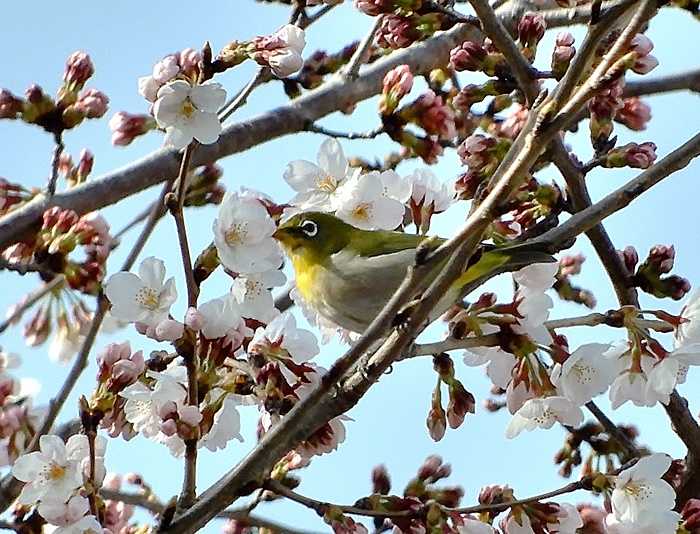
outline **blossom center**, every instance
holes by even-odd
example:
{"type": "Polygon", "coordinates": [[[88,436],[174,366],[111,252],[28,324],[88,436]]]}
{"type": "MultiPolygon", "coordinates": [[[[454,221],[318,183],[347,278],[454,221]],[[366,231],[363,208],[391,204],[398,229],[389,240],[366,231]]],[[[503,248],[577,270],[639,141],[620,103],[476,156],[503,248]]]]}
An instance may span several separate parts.
{"type": "Polygon", "coordinates": [[[337,181],[331,175],[327,175],[320,178],[317,182],[317,188],[321,191],[328,193],[333,193],[337,188],[337,181]]]}
{"type": "Polygon", "coordinates": [[[373,208],[372,203],[365,202],[357,205],[352,211],[354,218],[364,221],[368,221],[371,216],[373,208]]]}
{"type": "Polygon", "coordinates": [[[595,374],[595,370],[591,366],[583,364],[577,363],[571,368],[574,373],[579,383],[586,384],[592,381],[595,374]]]}
{"type": "Polygon", "coordinates": [[[556,415],[551,409],[545,408],[541,414],[532,419],[539,425],[543,425],[547,424],[554,419],[555,419],[556,415]]]}
{"type": "Polygon", "coordinates": [[[651,488],[646,484],[638,482],[630,482],[624,486],[624,492],[629,496],[633,498],[638,501],[643,501],[649,498],[652,494],[651,488]]]}
{"type": "Polygon", "coordinates": [[[189,97],[182,102],[180,111],[181,115],[189,119],[193,115],[197,109],[193,104],[189,97]]]}
{"type": "Polygon", "coordinates": [[[47,471],[47,478],[50,480],[57,480],[62,478],[65,474],[65,468],[60,465],[56,463],[52,462],[48,467],[46,471],[47,471]]]}
{"type": "Polygon", "coordinates": [[[262,292],[262,285],[260,281],[247,278],[245,284],[245,288],[246,294],[253,296],[259,296],[262,292]]]}
{"type": "Polygon", "coordinates": [[[239,245],[243,243],[248,233],[247,228],[247,223],[236,223],[229,227],[225,234],[225,240],[228,245],[231,246],[239,245]]]}
{"type": "Polygon", "coordinates": [[[152,311],[157,309],[159,304],[159,298],[158,292],[154,289],[150,287],[143,287],[139,289],[136,295],[136,300],[139,304],[148,309],[152,311]]]}

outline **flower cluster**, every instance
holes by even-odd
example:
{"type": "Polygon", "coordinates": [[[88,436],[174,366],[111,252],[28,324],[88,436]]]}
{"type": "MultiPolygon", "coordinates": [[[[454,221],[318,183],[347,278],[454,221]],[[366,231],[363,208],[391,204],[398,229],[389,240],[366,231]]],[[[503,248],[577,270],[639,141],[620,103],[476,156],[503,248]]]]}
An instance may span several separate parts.
{"type": "Polygon", "coordinates": [[[423,232],[427,231],[433,214],[444,212],[452,203],[453,193],[427,169],[418,170],[405,178],[392,171],[362,173],[359,169],[350,167],[339,143],[329,138],[321,146],[316,164],[302,160],[293,161],[288,165],[284,175],[285,180],[297,192],[290,203],[302,209],[334,212],[338,217],[359,228],[392,230],[406,225],[407,209],[410,209],[410,220],[423,232]]]}
{"type": "Polygon", "coordinates": [[[25,93],[24,98],[18,97],[5,89],[0,89],[0,119],[18,119],[30,124],[36,124],[48,132],[58,136],[64,131],[76,127],[86,119],[94,119],[102,117],[108,109],[109,99],[103,92],[93,89],[85,89],[85,85],[94,73],[94,66],[88,54],[79,50],[73,53],[67,60],[63,76],[63,83],[54,99],[43,91],[38,85],[31,85],[25,93]]]}
{"type": "Polygon", "coordinates": [[[15,462],[12,468],[12,476],[25,483],[18,499],[21,504],[32,506],[38,505],[38,512],[47,522],[62,528],[66,532],[103,532],[102,527],[96,517],[90,514],[88,499],[80,492],[87,483],[93,492],[100,487],[105,477],[104,459],[106,440],[100,436],[96,436],[94,444],[94,457],[91,461],[89,439],[86,435],[74,435],[65,443],[60,437],[53,435],[45,435],[40,437],[39,450],[20,456],[15,462]]]}

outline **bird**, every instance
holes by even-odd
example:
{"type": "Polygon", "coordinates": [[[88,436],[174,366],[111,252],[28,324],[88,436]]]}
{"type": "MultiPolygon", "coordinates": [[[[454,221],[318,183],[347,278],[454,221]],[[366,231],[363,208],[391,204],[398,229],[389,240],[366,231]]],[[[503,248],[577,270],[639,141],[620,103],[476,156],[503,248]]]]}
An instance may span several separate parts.
{"type": "MultiPolygon", "coordinates": [[[[272,237],[277,240],[291,261],[295,273],[296,287],[304,301],[312,310],[333,323],[351,332],[362,333],[380,312],[404,279],[408,268],[415,263],[417,247],[425,240],[426,236],[386,230],[364,230],[348,224],[331,213],[309,211],[297,213],[279,225],[272,237]]],[[[531,245],[520,244],[497,248],[492,245],[482,245],[480,253],[475,254],[466,270],[452,285],[437,305],[431,317],[433,321],[446,311],[459,299],[487,279],[502,272],[513,271],[531,264],[557,261],[549,254],[531,245]]],[[[444,265],[443,261],[432,270],[422,290],[426,289],[444,265]]],[[[433,238],[436,245],[446,241],[440,238],[433,238]]]]}

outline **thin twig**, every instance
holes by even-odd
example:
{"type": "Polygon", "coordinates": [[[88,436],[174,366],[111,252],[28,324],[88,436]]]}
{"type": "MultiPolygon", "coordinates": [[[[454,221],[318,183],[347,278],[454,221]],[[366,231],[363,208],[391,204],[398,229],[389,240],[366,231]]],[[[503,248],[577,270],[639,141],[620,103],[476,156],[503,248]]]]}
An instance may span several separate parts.
{"type": "Polygon", "coordinates": [[[373,139],[384,132],[384,130],[381,126],[365,132],[343,132],[332,130],[313,123],[307,126],[306,131],[336,138],[355,139],[373,139]]]}
{"type": "Polygon", "coordinates": [[[229,117],[239,108],[246,103],[249,95],[260,85],[261,85],[270,72],[268,67],[260,66],[253,77],[243,89],[232,98],[229,102],[225,104],[219,112],[219,119],[222,123],[229,117]]]}
{"type": "Polygon", "coordinates": [[[354,53],[342,73],[343,77],[353,80],[357,78],[361,66],[366,60],[373,42],[375,35],[381,24],[381,17],[377,16],[373,21],[372,26],[369,31],[358,45],[354,53]]]}
{"type": "Polygon", "coordinates": [[[47,185],[47,194],[49,198],[55,194],[57,183],[61,156],[64,149],[64,143],[63,145],[62,135],[59,133],[54,135],[55,148],[54,148],[51,166],[51,173],[47,185]]]}

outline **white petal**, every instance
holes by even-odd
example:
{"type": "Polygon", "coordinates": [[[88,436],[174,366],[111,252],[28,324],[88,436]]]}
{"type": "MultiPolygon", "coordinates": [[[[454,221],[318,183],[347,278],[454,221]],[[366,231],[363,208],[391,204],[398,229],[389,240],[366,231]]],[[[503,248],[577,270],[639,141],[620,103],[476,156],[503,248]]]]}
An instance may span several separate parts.
{"type": "Polygon", "coordinates": [[[322,143],[318,155],[318,165],[338,181],[342,181],[346,176],[348,172],[348,163],[345,157],[341,146],[339,142],[332,137],[322,143]]]}
{"type": "Polygon", "coordinates": [[[216,113],[202,112],[198,112],[193,115],[190,127],[190,134],[202,144],[211,144],[217,141],[222,130],[222,126],[216,113]]]}
{"type": "Polygon", "coordinates": [[[194,86],[190,92],[190,98],[195,106],[202,111],[216,114],[226,101],[226,92],[222,85],[216,82],[208,81],[201,85],[194,86]]]}

